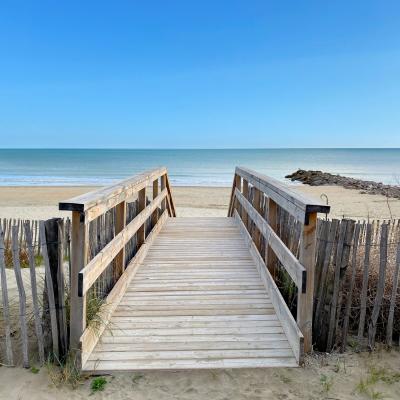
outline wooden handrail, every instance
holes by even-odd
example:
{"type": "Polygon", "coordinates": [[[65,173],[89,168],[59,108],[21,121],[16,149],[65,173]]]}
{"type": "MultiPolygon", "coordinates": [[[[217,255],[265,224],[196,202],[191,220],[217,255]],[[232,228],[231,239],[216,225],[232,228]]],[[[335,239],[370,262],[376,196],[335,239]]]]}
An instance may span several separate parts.
{"type": "Polygon", "coordinates": [[[270,288],[276,273],[276,260],[278,259],[286,270],[291,278],[298,288],[297,307],[297,323],[304,337],[304,351],[309,352],[312,348],[312,328],[316,237],[317,212],[328,214],[330,207],[318,201],[313,200],[292,190],[286,185],[274,179],[243,167],[236,167],[228,213],[228,216],[240,218],[241,226],[248,233],[250,219],[256,227],[252,240],[255,249],[260,249],[259,235],[265,237],[265,253],[263,263],[265,270],[267,284],[270,288]],[[277,217],[279,208],[286,211],[302,224],[299,260],[294,256],[276,233],[277,227],[277,217]],[[254,190],[253,205],[249,200],[250,190],[254,190]],[[268,215],[261,215],[262,205],[264,205],[268,215]]]}
{"type": "MultiPolygon", "coordinates": [[[[300,194],[292,190],[286,185],[272,178],[243,167],[236,167],[235,174],[241,177],[253,186],[261,191],[269,198],[292,215],[303,224],[308,225],[310,213],[329,213],[330,207],[318,201],[316,201],[300,194]]],[[[229,216],[233,216],[233,192],[232,194],[229,209],[229,216]]]]}
{"type": "Polygon", "coordinates": [[[248,216],[255,224],[266,241],[271,247],[275,254],[294,282],[299,290],[304,294],[306,291],[306,270],[269,225],[266,221],[256,210],[252,205],[236,187],[235,192],[235,196],[244,208],[248,216]]]}
{"type": "Polygon", "coordinates": [[[112,302],[119,297],[118,289],[122,288],[136,270],[135,268],[146,253],[152,240],[168,216],[175,218],[176,214],[166,168],[162,167],[132,177],[110,186],[81,195],[59,203],[59,210],[72,211],[71,248],[71,282],[70,347],[81,352],[77,362],[85,360],[82,354],[85,350],[85,346],[91,346],[95,340],[86,326],[86,295],[90,288],[113,260],[113,277],[117,281],[105,301],[112,302]],[[115,210],[115,236],[89,263],[89,226],[91,221],[112,209],[115,210]],[[138,194],[138,214],[126,227],[126,203],[134,194],[138,194]],[[137,240],[137,252],[125,268],[125,247],[135,233],[137,240]],[[150,204],[146,205],[146,189],[149,185],[153,187],[153,198],[150,204]],[[153,228],[150,233],[146,232],[146,221],[151,218],[153,228]],[[161,192],[157,193],[161,185],[161,192]]]}
{"type": "Polygon", "coordinates": [[[83,296],[90,288],[101,274],[124,247],[137,231],[160,205],[162,201],[168,194],[167,189],[164,189],[151,203],[147,205],[145,209],[138,214],[128,225],[105,246],[79,273],[78,284],[78,296],[83,296]]]}
{"type": "Polygon", "coordinates": [[[140,174],[122,181],[114,185],[103,188],[81,195],[59,203],[59,210],[83,212],[86,214],[86,221],[89,222],[119,204],[131,197],[142,189],[151,184],[154,180],[167,174],[167,170],[164,166],[157,169],[151,170],[140,174]]]}

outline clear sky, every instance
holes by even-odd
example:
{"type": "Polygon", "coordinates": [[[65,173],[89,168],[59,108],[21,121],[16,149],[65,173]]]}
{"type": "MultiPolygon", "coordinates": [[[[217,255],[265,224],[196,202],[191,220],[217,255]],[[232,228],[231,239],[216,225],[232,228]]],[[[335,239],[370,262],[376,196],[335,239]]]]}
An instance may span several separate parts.
{"type": "Polygon", "coordinates": [[[3,0],[0,5],[0,147],[218,148],[223,147],[400,147],[400,0],[323,1],[233,1],[166,1],[33,1],[3,0]]]}

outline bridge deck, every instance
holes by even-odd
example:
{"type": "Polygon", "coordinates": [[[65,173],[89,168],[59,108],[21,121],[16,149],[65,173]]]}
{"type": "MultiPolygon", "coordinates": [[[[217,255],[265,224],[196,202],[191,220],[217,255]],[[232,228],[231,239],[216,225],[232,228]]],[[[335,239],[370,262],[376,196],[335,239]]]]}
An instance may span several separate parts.
{"type": "Polygon", "coordinates": [[[147,255],[112,316],[110,322],[82,370],[102,372],[122,370],[173,369],[297,366],[298,364],[257,269],[236,222],[233,218],[169,218],[152,245],[147,255]]]}

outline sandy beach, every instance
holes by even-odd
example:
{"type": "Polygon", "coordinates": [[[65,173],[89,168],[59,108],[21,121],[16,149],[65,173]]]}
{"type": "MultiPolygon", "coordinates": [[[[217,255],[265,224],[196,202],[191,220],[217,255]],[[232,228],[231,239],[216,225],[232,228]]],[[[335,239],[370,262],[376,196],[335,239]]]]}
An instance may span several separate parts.
{"type": "MultiPolygon", "coordinates": [[[[69,216],[68,212],[58,212],[58,202],[96,189],[96,187],[34,187],[0,187],[0,218],[45,219],[60,216],[69,216]]],[[[400,218],[400,200],[387,198],[380,195],[361,194],[358,190],[347,189],[336,186],[321,186],[293,185],[293,189],[320,201],[322,195],[326,195],[331,206],[330,218],[349,218],[358,219],[379,218],[383,219],[400,218]]],[[[178,216],[226,216],[230,197],[231,189],[227,187],[173,187],[173,195],[177,210],[178,216]]],[[[326,202],[326,197],[323,196],[322,200],[326,202]]]]}
{"type": "MultiPolygon", "coordinates": [[[[400,392],[400,380],[398,376],[398,351],[388,352],[383,350],[372,353],[358,353],[341,355],[317,356],[307,358],[307,366],[298,368],[240,369],[210,370],[169,372],[119,373],[106,377],[107,383],[103,391],[93,394],[92,399],[113,399],[122,400],[129,399],[146,400],[161,399],[210,400],[269,399],[274,400],[365,399],[397,399],[400,392]]],[[[91,393],[90,385],[93,378],[83,379],[75,390],[67,385],[56,386],[49,376],[48,370],[44,367],[36,374],[21,368],[2,368],[0,370],[0,398],[14,400],[79,400],[88,398],[91,393]]]]}

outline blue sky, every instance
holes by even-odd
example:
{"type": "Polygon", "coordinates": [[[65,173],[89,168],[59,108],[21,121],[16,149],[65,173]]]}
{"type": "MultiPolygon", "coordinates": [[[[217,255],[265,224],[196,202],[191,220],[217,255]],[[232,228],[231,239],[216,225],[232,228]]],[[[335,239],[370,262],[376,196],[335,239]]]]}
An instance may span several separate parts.
{"type": "Polygon", "coordinates": [[[134,1],[6,1],[0,4],[0,147],[206,148],[247,147],[400,147],[400,1],[395,1],[153,1],[144,2],[134,1]]]}

